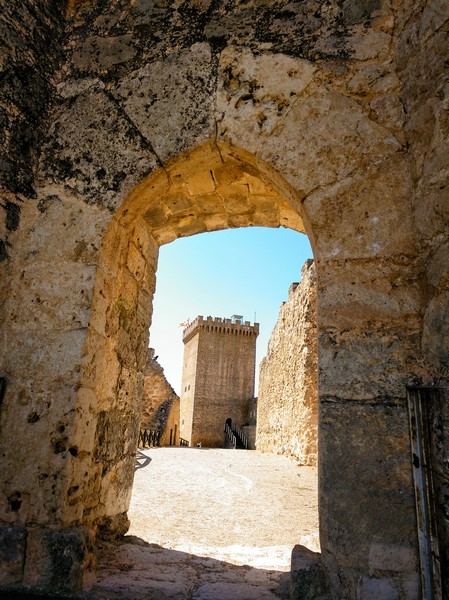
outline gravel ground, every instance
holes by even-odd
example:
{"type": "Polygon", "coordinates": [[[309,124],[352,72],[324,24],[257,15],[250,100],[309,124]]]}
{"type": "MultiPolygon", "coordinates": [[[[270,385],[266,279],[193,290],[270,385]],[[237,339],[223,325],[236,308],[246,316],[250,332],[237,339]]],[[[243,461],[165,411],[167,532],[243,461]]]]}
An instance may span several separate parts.
{"type": "Polygon", "coordinates": [[[185,448],[157,448],[138,451],[133,494],[129,515],[132,527],[120,546],[105,544],[99,557],[97,582],[91,597],[133,600],[153,599],[158,600],[186,599],[193,600],[250,600],[287,598],[291,551],[294,545],[301,544],[317,552],[318,546],[317,468],[299,466],[285,457],[251,451],[185,448]]]}

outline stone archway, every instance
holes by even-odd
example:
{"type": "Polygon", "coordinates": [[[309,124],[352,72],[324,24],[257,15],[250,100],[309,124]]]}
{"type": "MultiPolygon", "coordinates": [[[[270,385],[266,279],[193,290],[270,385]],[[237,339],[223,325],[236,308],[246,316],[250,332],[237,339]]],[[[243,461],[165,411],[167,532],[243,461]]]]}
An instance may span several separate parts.
{"type": "MultiPolygon", "coordinates": [[[[137,371],[146,339],[142,314],[149,315],[158,243],[200,230],[225,226],[222,215],[207,213],[207,198],[223,206],[230,226],[242,226],[270,208],[258,212],[268,185],[282,199],[270,222],[282,224],[280,216],[301,212],[312,238],[318,272],[321,443],[320,493],[323,558],[333,581],[334,595],[346,598],[420,596],[404,386],[417,378],[447,380],[446,326],[448,245],[443,206],[447,201],[446,155],[447,146],[444,80],[444,12],[424,1],[417,6],[393,7],[387,2],[368,2],[361,8],[351,1],[330,5],[238,3],[160,3],[161,8],[147,10],[152,3],[76,2],[79,13],[69,26],[65,57],[59,44],[51,57],[43,43],[64,25],[61,12],[49,21],[48,2],[30,21],[42,35],[12,49],[8,63],[17,94],[3,95],[9,114],[5,170],[7,231],[0,244],[2,263],[9,262],[1,282],[3,327],[2,374],[8,379],[2,410],[1,450],[5,472],[0,511],[7,535],[13,535],[19,566],[6,583],[35,587],[49,582],[30,567],[61,530],[61,548],[82,546],[86,531],[64,531],[83,524],[114,532],[123,531],[130,479],[125,467],[132,451],[126,442],[113,448],[107,442],[125,428],[129,440],[135,427],[137,371]],[[208,148],[212,139],[253,152],[261,175],[267,162],[282,178],[271,171],[256,202],[247,192],[255,182],[247,179],[237,198],[214,191],[206,174],[199,176],[203,215],[193,212],[169,185],[171,159],[196,146],[208,148]],[[30,160],[42,140],[26,131],[35,125],[46,134],[36,178],[30,160]],[[38,116],[50,95],[58,96],[47,123],[38,116]],[[27,81],[36,82],[36,101],[22,92],[27,81]],[[60,61],[58,92],[50,86],[60,61]],[[159,204],[150,187],[170,202],[159,204]],[[94,278],[97,286],[92,309],[91,295],[94,278]],[[158,167],[154,180],[144,178],[158,167]],[[291,197],[285,180],[297,191],[291,197]],[[30,78],[22,78],[26,65],[30,78]]],[[[19,9],[7,26],[14,41],[22,21],[19,9]]],[[[67,578],[70,590],[81,582],[67,578]]]]}
{"type": "Polygon", "coordinates": [[[80,487],[80,493],[72,504],[74,512],[83,505],[82,522],[105,536],[121,535],[127,528],[126,512],[131,494],[133,466],[140,415],[141,372],[146,356],[148,329],[150,324],[159,246],[180,237],[231,227],[265,226],[270,227],[286,226],[304,232],[300,202],[297,195],[288,183],[268,165],[246,152],[221,143],[211,142],[182,155],[143,181],[130,195],[113,219],[104,239],[92,301],[92,315],[84,352],[85,356],[80,385],[74,441],[80,459],[68,482],[68,488],[80,487]],[[79,482],[80,462],[88,476],[82,487],[79,482]]]}
{"type": "MultiPolygon", "coordinates": [[[[405,290],[400,288],[385,302],[378,303],[376,296],[386,300],[383,290],[395,268],[394,261],[385,275],[386,259],[375,256],[389,244],[389,239],[367,231],[355,236],[340,239],[342,245],[336,250],[332,227],[342,228],[341,221],[332,222],[332,198],[344,198],[356,190],[360,199],[355,212],[373,210],[378,196],[391,186],[390,175],[378,171],[378,182],[369,189],[360,173],[338,188],[314,194],[315,210],[304,209],[300,196],[271,166],[250,154],[221,142],[209,142],[172,160],[136,187],[117,212],[105,235],[98,266],[74,432],[74,442],[80,458],[68,479],[67,488],[80,490],[66,509],[68,514],[83,505],[82,523],[106,537],[124,534],[128,525],[126,514],[130,498],[139,409],[140,372],[145,359],[159,245],[182,236],[229,227],[259,225],[275,227],[282,225],[304,232],[303,219],[313,220],[312,242],[316,255],[319,286],[318,291],[320,370],[320,511],[323,558],[332,571],[335,559],[346,565],[346,582],[333,581],[334,589],[350,589],[369,554],[394,554],[399,562],[386,565],[399,581],[415,581],[414,545],[402,538],[414,521],[413,507],[400,506],[399,497],[412,497],[407,445],[406,406],[401,402],[404,362],[397,326],[413,305],[405,290]],[[387,504],[390,511],[387,540],[377,543],[375,523],[387,504]],[[373,235],[378,241],[365,250],[359,246],[373,235]],[[376,485],[377,494],[367,502],[366,491],[376,485]],[[374,281],[366,292],[363,279],[374,276],[374,281]],[[386,403],[384,398],[390,388],[396,396],[386,403]],[[89,474],[80,486],[79,471],[89,474]],[[390,483],[390,472],[396,473],[393,489],[390,483]],[[359,502],[348,505],[348,498],[356,496],[359,502]],[[359,441],[362,427],[367,443],[359,441]],[[375,426],[363,427],[366,419],[375,426]],[[366,527],[365,535],[360,534],[360,526],[366,527]],[[328,223],[322,220],[328,210],[328,223]]],[[[385,585],[380,575],[376,584],[367,581],[366,586],[385,585]]],[[[382,572],[382,558],[376,559],[382,572]]]]}

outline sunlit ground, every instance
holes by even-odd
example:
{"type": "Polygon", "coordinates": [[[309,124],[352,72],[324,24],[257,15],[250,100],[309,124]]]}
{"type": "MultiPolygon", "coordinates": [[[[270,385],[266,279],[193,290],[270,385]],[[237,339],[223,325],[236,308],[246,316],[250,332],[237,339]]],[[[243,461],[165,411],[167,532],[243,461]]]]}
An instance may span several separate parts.
{"type": "Polygon", "coordinates": [[[318,552],[317,470],[313,467],[300,466],[285,457],[251,451],[185,448],[157,448],[139,451],[131,506],[128,514],[131,521],[130,534],[165,548],[213,558],[237,565],[247,564],[258,568],[290,571],[291,550],[298,543],[318,552]]]}

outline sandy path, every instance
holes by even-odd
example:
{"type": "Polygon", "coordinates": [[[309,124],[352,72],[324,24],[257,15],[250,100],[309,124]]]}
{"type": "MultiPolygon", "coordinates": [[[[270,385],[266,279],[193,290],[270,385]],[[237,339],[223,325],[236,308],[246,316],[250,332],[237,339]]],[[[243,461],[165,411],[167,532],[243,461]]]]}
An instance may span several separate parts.
{"type": "Polygon", "coordinates": [[[116,548],[106,545],[99,562],[99,578],[95,598],[124,598],[136,600],[143,598],[213,600],[239,599],[244,600],[287,597],[278,586],[286,578],[281,574],[290,571],[290,558],[293,545],[302,544],[313,550],[318,550],[317,475],[315,468],[298,466],[292,461],[284,457],[250,451],[185,448],[157,448],[139,451],[129,518],[132,522],[129,533],[131,542],[116,548]]]}

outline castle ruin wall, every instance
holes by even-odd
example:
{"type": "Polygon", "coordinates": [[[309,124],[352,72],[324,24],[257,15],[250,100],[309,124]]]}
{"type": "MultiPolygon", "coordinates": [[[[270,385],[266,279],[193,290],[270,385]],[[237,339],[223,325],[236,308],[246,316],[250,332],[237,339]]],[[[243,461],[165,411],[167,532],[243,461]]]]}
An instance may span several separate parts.
{"type": "Polygon", "coordinates": [[[280,308],[277,322],[273,330],[268,344],[267,353],[260,364],[259,387],[257,409],[257,422],[256,445],[258,450],[291,456],[301,464],[308,465],[316,465],[318,449],[318,380],[316,293],[316,275],[313,260],[308,260],[302,268],[300,284],[291,284],[287,299],[280,308]]]}
{"type": "Polygon", "coordinates": [[[143,373],[143,386],[142,415],[140,425],[141,429],[147,429],[161,432],[160,446],[179,445],[179,397],[166,379],[163,368],[154,356],[154,349],[150,348],[148,353],[147,360],[143,373]]]}
{"type": "Polygon", "coordinates": [[[17,549],[0,585],[71,593],[83,585],[83,573],[92,570],[90,536],[122,535],[126,531],[141,405],[142,373],[145,363],[159,246],[180,237],[232,227],[285,226],[310,235],[318,277],[320,531],[322,554],[335,598],[400,597],[416,600],[421,592],[406,390],[408,384],[446,385],[449,379],[448,346],[449,266],[448,217],[448,12],[445,0],[305,2],[135,2],[69,0],[66,20],[60,1],[3,2],[0,106],[2,122],[0,257],[1,376],[7,381],[1,409],[0,450],[4,477],[0,495],[3,547],[17,549]],[[55,561],[54,547],[72,552],[72,568],[55,561]]]}

